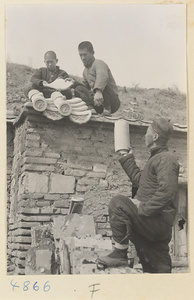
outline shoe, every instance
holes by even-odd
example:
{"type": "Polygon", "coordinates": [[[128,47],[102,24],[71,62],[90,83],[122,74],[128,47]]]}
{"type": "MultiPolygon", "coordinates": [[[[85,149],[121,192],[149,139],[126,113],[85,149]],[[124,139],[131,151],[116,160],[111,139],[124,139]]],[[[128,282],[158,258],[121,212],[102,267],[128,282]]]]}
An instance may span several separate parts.
{"type": "Polygon", "coordinates": [[[101,264],[107,267],[115,267],[126,266],[130,266],[128,265],[127,248],[126,250],[122,250],[116,249],[108,255],[103,257],[100,257],[96,260],[97,264],[101,264]]]}

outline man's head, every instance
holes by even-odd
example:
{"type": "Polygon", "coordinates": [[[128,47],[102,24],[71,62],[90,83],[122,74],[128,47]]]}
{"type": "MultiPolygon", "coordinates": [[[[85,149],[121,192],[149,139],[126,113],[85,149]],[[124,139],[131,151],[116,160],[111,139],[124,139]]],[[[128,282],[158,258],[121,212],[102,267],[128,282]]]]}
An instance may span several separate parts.
{"type": "Polygon", "coordinates": [[[84,65],[87,66],[89,62],[93,59],[94,55],[94,51],[92,43],[88,41],[85,41],[81,42],[78,46],[78,51],[81,59],[84,65]]]}
{"type": "Polygon", "coordinates": [[[56,70],[56,66],[58,61],[56,54],[54,51],[47,51],[44,56],[44,61],[46,65],[48,70],[52,72],[54,72],[56,70]]]}
{"type": "Polygon", "coordinates": [[[148,128],[145,136],[145,140],[146,146],[152,148],[152,147],[166,145],[173,131],[173,125],[167,120],[163,118],[156,118],[148,128]]]}

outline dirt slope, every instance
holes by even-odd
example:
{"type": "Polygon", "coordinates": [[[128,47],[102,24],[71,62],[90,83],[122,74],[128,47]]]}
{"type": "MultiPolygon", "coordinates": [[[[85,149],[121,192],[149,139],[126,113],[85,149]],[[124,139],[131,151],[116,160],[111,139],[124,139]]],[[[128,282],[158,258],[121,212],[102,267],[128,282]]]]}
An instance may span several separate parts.
{"type": "MultiPolygon", "coordinates": [[[[127,119],[134,119],[150,121],[158,116],[162,116],[170,119],[173,123],[177,123],[181,125],[187,125],[186,112],[186,95],[181,93],[176,87],[172,88],[164,89],[144,89],[137,86],[135,87],[119,87],[119,95],[121,102],[121,106],[119,110],[115,115],[116,116],[120,115],[127,119]]],[[[27,66],[18,64],[8,63],[7,66],[7,110],[13,110],[15,115],[18,115],[23,105],[27,100],[23,93],[23,86],[29,81],[31,77],[35,70],[27,66]]]]}

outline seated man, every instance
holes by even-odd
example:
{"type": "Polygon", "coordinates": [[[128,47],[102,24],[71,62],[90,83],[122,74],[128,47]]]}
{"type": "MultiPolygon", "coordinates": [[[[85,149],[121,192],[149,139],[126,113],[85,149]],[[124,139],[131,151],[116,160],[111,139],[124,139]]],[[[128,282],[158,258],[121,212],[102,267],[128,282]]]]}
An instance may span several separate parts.
{"type": "MultiPolygon", "coordinates": [[[[44,97],[46,98],[50,98],[51,94],[55,91],[53,88],[47,87],[47,84],[52,82],[59,78],[65,79],[69,77],[67,73],[59,68],[57,65],[58,60],[55,52],[51,51],[47,51],[44,56],[44,61],[46,65],[46,68],[43,67],[39,69],[37,69],[31,79],[31,82],[27,84],[24,88],[24,92],[27,98],[30,90],[35,89],[43,93],[44,97]]],[[[72,90],[69,89],[61,91],[61,92],[67,99],[71,99],[72,97],[71,91],[72,90]]]]}
{"type": "Polygon", "coordinates": [[[120,105],[120,101],[118,95],[118,90],[115,81],[109,68],[107,64],[101,60],[95,59],[93,47],[91,43],[87,41],[83,41],[85,42],[80,43],[78,47],[79,54],[82,61],[85,67],[83,74],[83,78],[84,78],[82,86],[80,85],[75,88],[75,95],[85,101],[88,106],[93,106],[97,113],[101,114],[108,115],[115,112],[119,109],[120,105]]]}
{"type": "Polygon", "coordinates": [[[132,152],[121,151],[120,163],[132,182],[132,184],[138,188],[137,193],[134,200],[122,195],[115,196],[111,200],[109,206],[109,211],[110,223],[115,243],[115,250],[107,256],[99,258],[98,262],[103,264],[109,267],[113,266],[128,265],[127,252],[129,239],[134,244],[141,263],[143,268],[143,272],[154,273],[171,273],[171,261],[168,245],[171,239],[173,222],[176,214],[179,170],[179,165],[174,155],[168,151],[167,142],[171,135],[174,127],[164,118],[157,118],[148,128],[145,137],[146,146],[150,149],[151,155],[142,172],[141,172],[136,163],[132,152]]]}

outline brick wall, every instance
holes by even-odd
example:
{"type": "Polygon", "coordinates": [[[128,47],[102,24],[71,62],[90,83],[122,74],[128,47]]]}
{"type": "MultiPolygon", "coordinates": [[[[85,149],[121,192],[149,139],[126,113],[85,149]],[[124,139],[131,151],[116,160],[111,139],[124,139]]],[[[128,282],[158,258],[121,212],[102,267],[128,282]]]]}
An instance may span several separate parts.
{"type": "MultiPolygon", "coordinates": [[[[30,108],[27,113],[21,116],[15,124],[14,153],[11,181],[11,202],[8,237],[8,253],[15,269],[13,274],[25,274],[25,254],[31,244],[31,228],[36,225],[50,223],[55,216],[68,214],[69,201],[73,195],[84,195],[85,199],[83,213],[93,215],[96,225],[97,232],[108,238],[112,236],[108,216],[108,203],[112,196],[119,193],[131,196],[131,184],[118,161],[118,156],[114,151],[114,123],[94,120],[82,125],[78,125],[71,122],[66,118],[55,122],[47,119],[30,108]]],[[[131,125],[131,142],[135,156],[141,168],[150,155],[144,145],[144,138],[146,127],[131,125]]],[[[186,179],[186,138],[184,133],[175,132],[172,140],[169,145],[176,154],[181,166],[182,181],[186,179]]]]}

